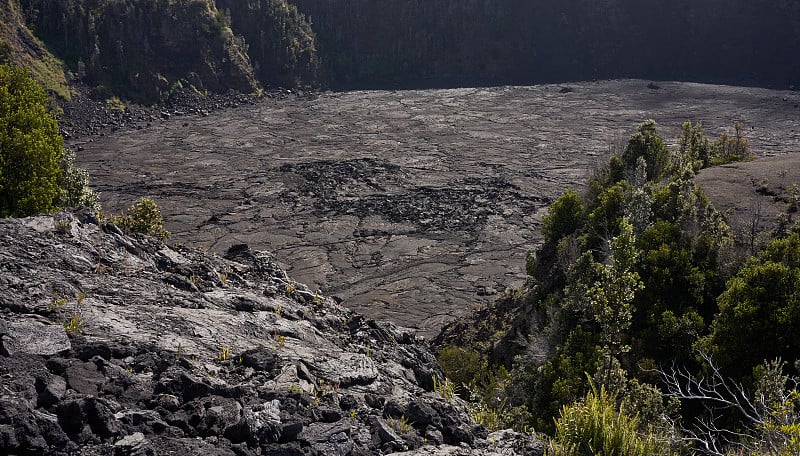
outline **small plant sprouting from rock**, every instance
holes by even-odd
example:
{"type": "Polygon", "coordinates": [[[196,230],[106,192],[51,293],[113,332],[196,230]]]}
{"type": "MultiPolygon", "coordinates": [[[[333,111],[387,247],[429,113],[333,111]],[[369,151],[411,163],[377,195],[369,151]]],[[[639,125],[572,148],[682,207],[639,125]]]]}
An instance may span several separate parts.
{"type": "Polygon", "coordinates": [[[391,428],[400,435],[404,435],[414,431],[412,426],[404,415],[399,418],[394,418],[390,417],[387,421],[391,428]]]}
{"type": "Polygon", "coordinates": [[[337,382],[331,381],[327,381],[324,379],[318,379],[318,387],[322,394],[322,396],[325,396],[329,393],[338,393],[341,385],[337,382]]]}
{"type": "Polygon", "coordinates": [[[61,295],[56,292],[54,295],[52,303],[48,307],[48,311],[52,312],[57,311],[62,309],[66,306],[67,302],[67,298],[61,295]]]}
{"type": "Polygon", "coordinates": [[[279,330],[276,329],[273,334],[273,338],[279,347],[284,347],[285,345],[286,336],[280,334],[279,330]]]}
{"type": "Polygon", "coordinates": [[[112,222],[121,228],[125,233],[140,233],[155,237],[163,241],[169,238],[171,233],[163,228],[163,218],[159,208],[153,199],[142,197],[139,202],[135,203],[129,207],[125,214],[112,217],[112,222]]]}
{"type": "Polygon", "coordinates": [[[229,275],[232,271],[230,266],[228,266],[225,271],[225,272],[220,273],[219,276],[220,282],[223,287],[226,286],[229,278],[229,275]]]}
{"type": "Polygon", "coordinates": [[[81,332],[83,328],[84,324],[82,317],[79,314],[75,313],[70,316],[70,318],[63,323],[63,325],[67,333],[72,334],[76,334],[81,332]]]}
{"type": "Polygon", "coordinates": [[[106,99],[106,103],[107,107],[113,111],[123,112],[127,109],[125,105],[116,95],[106,99]]]}
{"type": "Polygon", "coordinates": [[[456,392],[456,384],[446,377],[441,381],[437,376],[433,376],[434,391],[438,393],[441,397],[449,402],[453,400],[456,392]]]}
{"type": "Polygon", "coordinates": [[[313,401],[307,405],[307,408],[310,409],[319,406],[323,397],[324,397],[328,394],[315,388],[313,391],[313,401]]]}
{"type": "Polygon", "coordinates": [[[76,294],[76,301],[73,309],[68,312],[66,310],[69,300],[58,292],[54,293],[53,301],[48,305],[47,310],[57,314],[55,320],[60,322],[65,329],[70,334],[76,334],[82,332],[84,325],[84,321],[82,316],[81,307],[83,302],[87,296],[86,292],[82,291],[76,294]]]}
{"type": "Polygon", "coordinates": [[[226,361],[230,359],[231,354],[230,349],[231,348],[224,344],[221,344],[220,351],[217,358],[220,361],[226,361]]]}
{"type": "Polygon", "coordinates": [[[71,220],[67,218],[60,219],[54,220],[55,228],[56,232],[61,233],[59,234],[64,234],[68,232],[71,226],[71,220]]]}

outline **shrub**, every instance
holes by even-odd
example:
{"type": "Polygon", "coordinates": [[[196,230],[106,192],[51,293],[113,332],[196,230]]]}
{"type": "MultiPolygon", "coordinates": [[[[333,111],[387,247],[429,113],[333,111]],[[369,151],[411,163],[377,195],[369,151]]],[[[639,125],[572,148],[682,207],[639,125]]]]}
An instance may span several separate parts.
{"type": "Polygon", "coordinates": [[[63,149],[63,143],[55,120],[46,108],[48,101],[44,91],[24,70],[6,65],[0,65],[0,217],[22,217],[55,211],[63,207],[87,206],[98,208],[97,197],[88,186],[88,175],[85,170],[74,167],[74,154],[63,149]]]}
{"type": "Polygon", "coordinates": [[[639,157],[644,157],[646,164],[646,173],[648,181],[654,181],[661,177],[667,167],[668,161],[668,150],[666,145],[662,138],[657,134],[657,125],[655,121],[651,120],[647,120],[638,126],[636,131],[630,138],[622,154],[621,158],[626,169],[631,170],[635,169],[639,157]]]}
{"type": "Polygon", "coordinates": [[[486,365],[477,351],[452,345],[448,345],[441,350],[438,359],[442,367],[447,378],[449,379],[459,387],[471,384],[478,374],[486,369],[486,365]]]}
{"type": "Polygon", "coordinates": [[[554,243],[565,236],[572,234],[583,225],[584,211],[584,206],[580,195],[572,189],[567,189],[564,194],[551,204],[547,215],[543,218],[541,230],[546,242],[550,243],[554,243]]]}
{"type": "Polygon", "coordinates": [[[800,235],[795,233],[787,238],[772,241],[761,254],[751,260],[735,277],[728,281],[727,288],[718,298],[719,312],[713,324],[711,334],[700,342],[702,348],[713,354],[716,360],[729,374],[740,376],[746,374],[763,360],[776,358],[795,359],[800,351],[800,290],[800,235]]]}
{"type": "Polygon", "coordinates": [[[694,172],[711,165],[711,159],[714,152],[714,147],[704,133],[702,127],[702,123],[693,124],[689,121],[683,123],[677,151],[673,157],[676,167],[676,171],[685,166],[690,166],[694,172]]]}
{"type": "Polygon", "coordinates": [[[755,157],[749,145],[749,141],[742,136],[743,125],[739,122],[734,122],[734,135],[730,136],[727,132],[723,133],[714,145],[714,155],[712,160],[712,164],[723,164],[736,162],[753,160],[755,157]]]}
{"type": "Polygon", "coordinates": [[[62,172],[62,176],[60,181],[61,193],[59,201],[59,207],[78,207],[83,206],[98,211],[100,207],[98,196],[89,186],[89,176],[87,170],[74,166],[74,152],[64,149],[60,166],[62,172]]]}
{"type": "Polygon", "coordinates": [[[170,237],[171,233],[163,228],[163,217],[156,203],[150,198],[142,197],[140,201],[130,206],[126,213],[120,216],[113,217],[112,221],[126,233],[140,233],[155,237],[163,241],[170,237]]]}
{"type": "Polygon", "coordinates": [[[607,392],[602,385],[599,390],[592,384],[592,390],[588,392],[583,400],[562,408],[560,416],[556,422],[556,435],[550,447],[549,456],[581,456],[589,454],[600,456],[650,456],[669,453],[668,445],[658,441],[653,435],[642,435],[637,432],[638,422],[637,417],[631,417],[619,410],[616,404],[617,400],[616,396],[607,392]]]}
{"type": "Polygon", "coordinates": [[[6,65],[0,65],[0,217],[22,217],[56,211],[62,191],[59,185],[63,173],[59,165],[62,159],[63,144],[56,121],[46,110],[47,98],[44,92],[24,70],[6,65]]]}

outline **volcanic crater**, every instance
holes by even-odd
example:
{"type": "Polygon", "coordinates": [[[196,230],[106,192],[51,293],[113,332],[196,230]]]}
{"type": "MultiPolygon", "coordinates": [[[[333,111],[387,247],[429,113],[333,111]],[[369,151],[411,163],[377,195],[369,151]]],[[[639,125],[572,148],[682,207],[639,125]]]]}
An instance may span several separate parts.
{"type": "MultiPolygon", "coordinates": [[[[624,143],[638,124],[649,117],[657,121],[666,140],[675,145],[682,121],[702,122],[708,135],[714,138],[740,120],[766,177],[780,174],[783,181],[800,183],[798,160],[800,149],[800,96],[799,92],[688,83],[617,80],[552,85],[396,91],[323,92],[313,96],[272,98],[207,115],[166,115],[157,121],[95,136],[70,140],[69,145],[79,150],[78,163],[89,170],[106,212],[119,213],[141,196],[153,197],[162,209],[172,241],[221,253],[239,242],[271,251],[294,279],[342,299],[344,304],[372,318],[389,320],[431,337],[443,325],[509,287],[524,283],[525,254],[540,242],[539,225],[549,203],[568,187],[576,187],[624,143]],[[776,167],[762,165],[778,159],[776,167]]],[[[746,206],[757,193],[748,184],[716,195],[725,204],[746,206]]],[[[720,170],[702,183],[714,200],[715,181],[726,177],[720,170]]]]}

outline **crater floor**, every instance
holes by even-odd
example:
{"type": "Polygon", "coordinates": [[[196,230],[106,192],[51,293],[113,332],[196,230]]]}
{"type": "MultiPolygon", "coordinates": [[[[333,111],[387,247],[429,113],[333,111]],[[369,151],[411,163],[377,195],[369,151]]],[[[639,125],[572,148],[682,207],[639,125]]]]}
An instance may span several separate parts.
{"type": "Polygon", "coordinates": [[[272,99],[207,116],[173,116],[140,130],[118,132],[75,142],[79,164],[87,168],[107,212],[118,213],[141,196],[152,196],[162,208],[173,241],[222,253],[236,242],[272,251],[293,278],[344,300],[344,304],[373,318],[390,320],[430,337],[446,322],[469,311],[470,307],[491,299],[492,293],[524,282],[524,257],[540,240],[538,226],[548,203],[568,187],[580,185],[615,147],[621,147],[640,121],[655,118],[669,144],[675,144],[682,121],[703,121],[707,135],[715,137],[740,120],[758,157],[800,152],[800,92],[669,82],[650,89],[646,80],[621,80],[534,86],[401,91],[360,91],[322,94],[313,98],[272,99]]]}

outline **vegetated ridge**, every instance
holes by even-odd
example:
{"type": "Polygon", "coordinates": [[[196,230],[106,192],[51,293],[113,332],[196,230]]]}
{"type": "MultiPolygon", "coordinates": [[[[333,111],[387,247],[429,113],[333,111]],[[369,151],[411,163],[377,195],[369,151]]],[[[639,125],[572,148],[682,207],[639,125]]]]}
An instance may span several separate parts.
{"type": "Polygon", "coordinates": [[[39,84],[43,85],[46,90],[64,99],[69,98],[70,94],[62,62],[55,58],[47,49],[38,38],[36,38],[26,26],[17,0],[1,0],[0,5],[0,63],[11,63],[29,70],[34,76],[39,84]]]}
{"type": "MultiPolygon", "coordinates": [[[[787,87],[800,81],[800,62],[795,58],[800,49],[800,5],[788,0],[674,2],[651,0],[637,2],[595,1],[503,1],[466,2],[453,0],[375,2],[355,0],[195,0],[187,1],[51,0],[4,0],[8,11],[1,19],[4,27],[29,37],[26,26],[63,62],[67,74],[98,88],[98,97],[118,96],[151,103],[163,100],[178,86],[189,85],[201,92],[253,91],[260,87],[393,87],[546,82],[618,78],[642,78],[787,87]]],[[[19,59],[26,44],[4,31],[4,46],[18,64],[33,65],[29,59],[19,59]]],[[[63,81],[58,75],[44,75],[40,82],[63,81]]]]}
{"type": "Polygon", "coordinates": [[[743,448],[753,454],[788,455],[798,452],[798,396],[800,299],[800,223],[795,219],[800,202],[799,184],[760,188],[759,193],[771,192],[781,210],[773,231],[760,233],[757,207],[750,213],[751,229],[734,231],[696,184],[695,174],[702,169],[753,158],[741,126],[711,142],[699,126],[685,122],[678,146],[670,152],[650,120],[640,125],[624,147],[590,178],[584,191],[568,190],[551,205],[541,224],[545,243],[528,256],[528,281],[522,290],[509,290],[493,304],[467,319],[447,326],[436,341],[445,373],[478,401],[486,423],[523,429],[530,427],[553,434],[557,454],[580,455],[585,448],[615,448],[618,454],[735,454],[743,448]],[[639,436],[625,444],[613,437],[617,433],[639,436]],[[605,415],[618,417],[615,423],[596,424],[605,415]]]}
{"type": "Polygon", "coordinates": [[[634,1],[528,0],[482,1],[438,0],[392,0],[377,2],[366,0],[295,0],[299,10],[311,20],[320,56],[332,82],[340,84],[414,86],[515,83],[522,84],[576,80],[635,78],[787,87],[800,81],[800,64],[795,57],[800,51],[800,5],[792,1],[743,1],[717,0],[683,1],[652,0],[634,1]]]}

